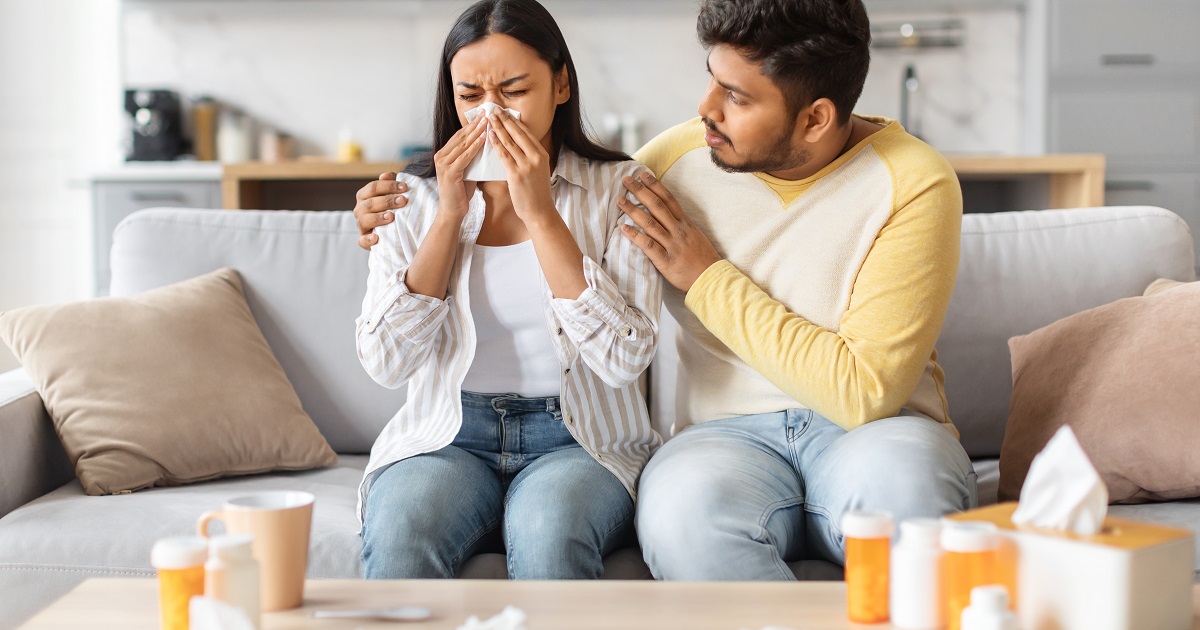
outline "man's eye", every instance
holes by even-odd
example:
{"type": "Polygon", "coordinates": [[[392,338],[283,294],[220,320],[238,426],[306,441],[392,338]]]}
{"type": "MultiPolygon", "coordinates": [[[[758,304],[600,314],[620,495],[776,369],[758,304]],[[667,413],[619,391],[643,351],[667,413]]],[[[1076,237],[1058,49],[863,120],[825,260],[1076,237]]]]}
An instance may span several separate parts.
{"type": "Polygon", "coordinates": [[[728,100],[736,105],[741,105],[745,103],[738,98],[732,91],[728,91],[728,100]]]}

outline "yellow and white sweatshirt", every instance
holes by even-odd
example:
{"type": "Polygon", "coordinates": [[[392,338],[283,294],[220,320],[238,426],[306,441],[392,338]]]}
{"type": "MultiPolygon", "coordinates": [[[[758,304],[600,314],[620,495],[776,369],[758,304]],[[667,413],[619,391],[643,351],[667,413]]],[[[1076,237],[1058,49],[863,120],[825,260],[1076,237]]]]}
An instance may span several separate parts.
{"type": "Polygon", "coordinates": [[[712,240],[723,260],[706,269],[686,295],[665,284],[664,303],[680,325],[676,433],[692,423],[794,408],[809,408],[848,430],[899,413],[902,406],[950,426],[943,374],[934,349],[955,283],[959,258],[962,199],[957,177],[943,156],[889,119],[863,117],[884,126],[811,177],[797,181],[780,180],[762,173],[727,173],[712,163],[701,120],[695,119],[664,132],[636,154],[677,197],[686,213],[712,240]]]}

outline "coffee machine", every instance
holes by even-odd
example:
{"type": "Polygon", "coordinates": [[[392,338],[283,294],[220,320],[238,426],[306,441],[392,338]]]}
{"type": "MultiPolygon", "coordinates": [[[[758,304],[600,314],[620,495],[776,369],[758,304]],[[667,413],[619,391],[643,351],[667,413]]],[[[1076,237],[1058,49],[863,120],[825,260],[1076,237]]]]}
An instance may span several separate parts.
{"type": "Polygon", "coordinates": [[[183,122],[181,100],[178,94],[169,90],[127,89],[125,93],[125,109],[130,117],[131,136],[126,157],[127,161],[172,160],[186,152],[183,130],[183,122]]]}

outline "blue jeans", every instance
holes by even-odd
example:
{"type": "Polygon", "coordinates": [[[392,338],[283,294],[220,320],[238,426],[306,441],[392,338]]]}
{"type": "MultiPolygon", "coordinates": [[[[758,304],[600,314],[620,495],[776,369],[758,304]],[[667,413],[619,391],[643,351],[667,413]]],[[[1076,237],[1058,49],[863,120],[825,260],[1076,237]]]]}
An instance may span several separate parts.
{"type": "Polygon", "coordinates": [[[633,501],[623,485],[577,443],[564,425],[558,398],[523,398],[513,395],[462,393],[463,425],[451,446],[394,463],[376,475],[367,494],[362,556],[367,579],[452,578],[465,560],[478,552],[499,551],[506,553],[509,577],[515,579],[596,579],[602,574],[604,555],[633,541],[633,501]]]}
{"type": "Polygon", "coordinates": [[[910,415],[876,421],[848,432],[810,410],[794,410],[713,421],[688,427],[666,443],[650,460],[639,483],[637,530],[647,564],[656,578],[678,580],[795,580],[787,562],[815,559],[844,564],[844,542],[840,527],[841,514],[851,509],[887,510],[898,520],[914,517],[935,517],[973,507],[977,503],[976,476],[966,453],[947,427],[922,416],[910,415]]]}

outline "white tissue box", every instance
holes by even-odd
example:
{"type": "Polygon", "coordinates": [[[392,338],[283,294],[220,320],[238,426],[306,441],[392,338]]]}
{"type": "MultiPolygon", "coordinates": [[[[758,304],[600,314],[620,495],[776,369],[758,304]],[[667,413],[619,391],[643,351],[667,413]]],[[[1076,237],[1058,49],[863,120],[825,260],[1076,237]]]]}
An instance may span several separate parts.
{"type": "Polygon", "coordinates": [[[1195,539],[1190,531],[1111,517],[1106,518],[1100,534],[1086,536],[1013,524],[1011,517],[1018,503],[1004,503],[950,516],[949,519],[994,522],[1004,537],[1009,554],[1015,552],[1017,583],[1017,616],[1022,630],[1086,630],[1131,629],[1186,630],[1192,627],[1192,585],[1195,539]]]}

